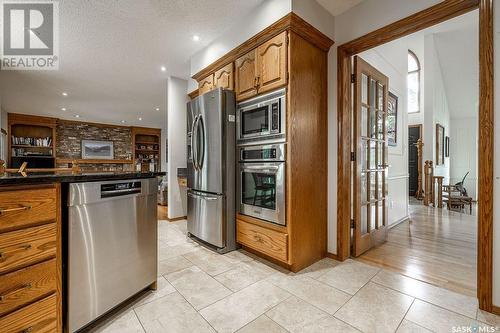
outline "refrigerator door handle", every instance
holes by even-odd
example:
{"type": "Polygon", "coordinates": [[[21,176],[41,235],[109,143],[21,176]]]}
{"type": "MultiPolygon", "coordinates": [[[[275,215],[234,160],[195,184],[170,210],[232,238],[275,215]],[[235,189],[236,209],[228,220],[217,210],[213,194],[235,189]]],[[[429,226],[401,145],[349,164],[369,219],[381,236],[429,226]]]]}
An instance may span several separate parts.
{"type": "Polygon", "coordinates": [[[196,115],[194,119],[192,124],[191,139],[192,158],[193,162],[193,166],[195,170],[198,170],[197,161],[197,149],[198,151],[197,142],[197,123],[199,115],[196,115]]]}
{"type": "MultiPolygon", "coordinates": [[[[203,166],[204,162],[205,148],[205,128],[203,119],[202,115],[198,115],[197,132],[197,137],[198,135],[198,130],[201,130],[201,140],[200,144],[201,148],[200,153],[200,157],[198,160],[198,154],[197,157],[197,162],[199,170],[201,170],[203,166]]],[[[198,147],[198,141],[197,143],[197,149],[198,147]]]]}
{"type": "Polygon", "coordinates": [[[216,196],[198,195],[191,193],[193,192],[189,192],[186,194],[190,197],[198,199],[206,200],[211,201],[220,199],[216,196]]]}

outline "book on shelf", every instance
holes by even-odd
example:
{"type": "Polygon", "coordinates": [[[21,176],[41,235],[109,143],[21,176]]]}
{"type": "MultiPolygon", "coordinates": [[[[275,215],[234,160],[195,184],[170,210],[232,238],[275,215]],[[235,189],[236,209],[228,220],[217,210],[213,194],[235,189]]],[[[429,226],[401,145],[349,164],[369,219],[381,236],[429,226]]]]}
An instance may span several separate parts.
{"type": "Polygon", "coordinates": [[[52,143],[52,138],[50,137],[43,138],[29,137],[22,137],[12,136],[12,144],[15,145],[21,145],[37,147],[51,147],[52,143]]]}

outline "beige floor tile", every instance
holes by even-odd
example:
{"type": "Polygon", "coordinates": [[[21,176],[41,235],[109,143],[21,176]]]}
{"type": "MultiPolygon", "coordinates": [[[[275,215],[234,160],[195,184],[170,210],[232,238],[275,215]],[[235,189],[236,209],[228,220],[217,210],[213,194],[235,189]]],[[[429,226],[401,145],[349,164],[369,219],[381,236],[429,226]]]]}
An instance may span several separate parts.
{"type": "Polygon", "coordinates": [[[175,292],[166,296],[144,305],[135,309],[137,316],[148,333],[163,333],[167,332],[178,333],[185,333],[189,332],[196,333],[215,332],[207,322],[203,318],[179,293],[175,292]]]}
{"type": "Polygon", "coordinates": [[[432,331],[430,331],[412,322],[405,319],[404,319],[401,324],[396,333],[432,333],[432,331]]]}
{"type": "Polygon", "coordinates": [[[196,251],[199,247],[199,245],[192,243],[187,242],[175,245],[169,245],[162,241],[160,241],[158,251],[158,260],[161,261],[173,258],[191,252],[196,251]]]}
{"type": "Polygon", "coordinates": [[[475,318],[477,313],[478,305],[477,299],[475,298],[460,294],[441,288],[395,273],[382,270],[371,281],[380,284],[433,304],[437,305],[472,318],[475,318]]]}
{"type": "Polygon", "coordinates": [[[163,277],[159,277],[157,280],[157,290],[151,290],[145,291],[141,293],[137,300],[134,301],[133,306],[135,308],[139,306],[150,302],[176,291],[174,287],[163,277]]]}
{"type": "Polygon", "coordinates": [[[242,289],[252,284],[264,279],[273,274],[273,271],[266,266],[258,262],[252,260],[248,262],[242,262],[233,265],[236,267],[230,270],[213,277],[225,286],[233,291],[237,291],[242,289]]]}
{"type": "Polygon", "coordinates": [[[239,330],[238,329],[238,333],[286,333],[289,332],[265,315],[262,315],[239,330]]]}
{"type": "Polygon", "coordinates": [[[290,296],[289,293],[265,281],[261,281],[239,291],[207,307],[200,311],[201,315],[220,333],[232,332],[236,331],[257,318],[276,305],[290,296]]]}
{"type": "Polygon", "coordinates": [[[158,269],[158,274],[161,275],[166,275],[193,266],[193,264],[182,256],[178,256],[176,257],[164,260],[159,262],[158,269]]]}
{"type": "Polygon", "coordinates": [[[329,258],[325,258],[321,260],[304,269],[299,272],[295,273],[295,275],[299,276],[305,276],[316,279],[320,277],[325,274],[334,267],[340,264],[341,263],[337,261],[329,258]]]}
{"type": "Polygon", "coordinates": [[[499,328],[498,330],[500,331],[500,316],[490,313],[486,312],[482,310],[478,310],[477,316],[477,320],[499,328]]]}
{"type": "Polygon", "coordinates": [[[375,333],[382,332],[388,332],[392,333],[396,330],[414,299],[411,297],[371,282],[365,286],[334,315],[336,317],[362,331],[375,333]]]}
{"type": "Polygon", "coordinates": [[[303,332],[303,328],[308,325],[319,321],[320,320],[329,316],[327,313],[296,297],[292,296],[279,304],[267,312],[266,315],[271,319],[290,332],[303,332]]]}
{"type": "Polygon", "coordinates": [[[241,249],[233,251],[224,254],[224,257],[234,263],[241,262],[246,262],[254,260],[254,255],[248,252],[241,249]]]}
{"type": "Polygon", "coordinates": [[[325,274],[319,277],[318,280],[350,294],[353,295],[369,281],[379,270],[378,268],[354,261],[349,259],[333,268],[328,270],[325,274]]]}
{"type": "MultiPolygon", "coordinates": [[[[406,316],[407,319],[419,325],[432,331],[441,333],[450,332],[457,332],[457,328],[470,328],[487,326],[486,324],[482,324],[472,319],[467,317],[417,299],[411,307],[406,316]]],[[[476,332],[478,331],[471,330],[471,332],[476,332]]],[[[459,332],[467,332],[463,330],[459,332]]]]}
{"type": "Polygon", "coordinates": [[[195,266],[176,272],[170,274],[166,276],[168,280],[185,298],[197,311],[231,294],[231,291],[218,282],[213,278],[195,266]]]}
{"type": "Polygon", "coordinates": [[[108,318],[100,323],[96,326],[90,328],[85,332],[102,333],[144,333],[144,330],[140,322],[135,313],[132,309],[128,309],[121,313],[115,315],[111,318],[108,318]]]}
{"type": "Polygon", "coordinates": [[[333,314],[349,300],[352,296],[339,290],[317,281],[306,276],[284,276],[279,274],[275,274],[266,280],[287,291],[305,301],[313,305],[330,314],[333,314]]]}
{"type": "Polygon", "coordinates": [[[190,261],[205,272],[210,275],[214,276],[234,268],[234,263],[222,255],[215,253],[202,247],[196,251],[191,252],[184,255],[185,258],[190,261]]]}
{"type": "Polygon", "coordinates": [[[317,308],[296,297],[290,297],[266,313],[269,317],[287,330],[294,333],[340,332],[346,333],[359,332],[359,331],[345,323],[331,316],[317,308]]]}

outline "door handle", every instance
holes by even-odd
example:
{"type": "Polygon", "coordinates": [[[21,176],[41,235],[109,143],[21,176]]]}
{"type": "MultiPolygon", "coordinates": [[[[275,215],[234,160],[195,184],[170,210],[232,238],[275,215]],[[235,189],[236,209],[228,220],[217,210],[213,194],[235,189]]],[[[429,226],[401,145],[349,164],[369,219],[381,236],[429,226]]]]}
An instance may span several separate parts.
{"type": "Polygon", "coordinates": [[[32,286],[31,283],[28,283],[16,288],[15,289],[0,295],[0,302],[2,302],[8,297],[16,294],[26,289],[31,289],[32,286]]]}
{"type": "Polygon", "coordinates": [[[193,198],[205,200],[210,201],[218,200],[219,199],[218,197],[206,196],[198,195],[191,193],[188,192],[188,196],[193,198]]]}
{"type": "Polygon", "coordinates": [[[31,209],[33,207],[29,206],[23,206],[21,207],[5,209],[0,209],[0,215],[10,212],[22,211],[31,209]]]}
{"type": "Polygon", "coordinates": [[[197,146],[196,139],[195,139],[197,136],[197,124],[199,115],[197,115],[194,120],[192,126],[191,144],[192,150],[192,154],[193,166],[195,170],[198,170],[197,161],[197,146]]]}
{"type": "MultiPolygon", "coordinates": [[[[203,166],[204,162],[205,148],[205,136],[204,123],[202,115],[198,115],[197,132],[197,137],[198,135],[198,130],[201,130],[202,135],[201,138],[201,149],[200,154],[201,156],[198,160],[198,156],[197,154],[197,159],[198,169],[201,170],[203,166]]],[[[197,143],[197,149],[198,147],[198,141],[197,143]]]]}

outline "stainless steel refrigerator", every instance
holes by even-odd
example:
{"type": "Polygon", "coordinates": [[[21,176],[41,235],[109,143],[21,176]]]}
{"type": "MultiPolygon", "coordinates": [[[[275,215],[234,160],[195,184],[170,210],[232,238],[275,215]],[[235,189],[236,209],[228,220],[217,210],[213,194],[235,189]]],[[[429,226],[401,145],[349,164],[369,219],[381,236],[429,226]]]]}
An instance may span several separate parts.
{"type": "Polygon", "coordinates": [[[187,165],[188,169],[187,216],[188,235],[192,238],[208,245],[218,252],[223,253],[236,249],[235,220],[236,203],[235,198],[235,170],[236,166],[235,151],[235,99],[234,92],[218,88],[194,99],[187,104],[187,148],[188,156],[187,165]]]}

